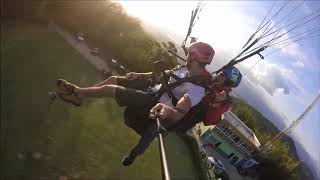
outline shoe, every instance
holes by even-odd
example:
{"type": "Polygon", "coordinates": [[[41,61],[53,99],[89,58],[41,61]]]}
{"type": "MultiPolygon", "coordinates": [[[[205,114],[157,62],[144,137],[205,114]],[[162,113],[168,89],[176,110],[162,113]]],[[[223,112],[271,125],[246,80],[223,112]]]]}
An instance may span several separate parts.
{"type": "Polygon", "coordinates": [[[64,93],[66,94],[70,94],[74,93],[74,89],[78,87],[77,86],[73,84],[72,84],[67,81],[63,79],[57,79],[56,84],[59,90],[60,90],[64,93]]]}
{"type": "Polygon", "coordinates": [[[58,97],[62,100],[68,103],[70,103],[74,105],[75,106],[81,106],[82,100],[81,98],[74,94],[58,93],[58,97]]]}
{"type": "Polygon", "coordinates": [[[125,157],[122,161],[123,166],[129,166],[134,162],[135,158],[135,157],[129,155],[125,157]]]}

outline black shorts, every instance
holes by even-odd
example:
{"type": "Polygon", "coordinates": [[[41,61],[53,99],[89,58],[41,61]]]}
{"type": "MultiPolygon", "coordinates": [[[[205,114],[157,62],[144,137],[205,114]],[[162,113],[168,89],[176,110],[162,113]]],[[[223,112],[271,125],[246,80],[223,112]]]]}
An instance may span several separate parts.
{"type": "Polygon", "coordinates": [[[125,106],[139,108],[150,108],[154,106],[157,102],[155,98],[149,93],[148,94],[147,89],[149,85],[148,81],[143,80],[139,79],[128,80],[125,76],[118,76],[117,79],[117,85],[118,85],[116,89],[115,98],[119,106],[125,106]]]}
{"type": "Polygon", "coordinates": [[[149,85],[147,81],[144,81],[139,79],[129,80],[124,76],[118,76],[117,79],[117,85],[116,91],[115,98],[119,106],[127,106],[124,112],[124,116],[125,124],[129,127],[136,131],[138,134],[142,135],[145,130],[149,125],[156,121],[149,119],[149,112],[152,107],[156,105],[157,101],[155,99],[151,94],[146,91],[149,85]]]}

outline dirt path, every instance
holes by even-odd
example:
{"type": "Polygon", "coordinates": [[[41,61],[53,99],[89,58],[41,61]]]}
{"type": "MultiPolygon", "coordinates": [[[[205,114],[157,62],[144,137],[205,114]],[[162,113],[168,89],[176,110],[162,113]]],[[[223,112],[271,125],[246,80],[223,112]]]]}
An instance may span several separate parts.
{"type": "Polygon", "coordinates": [[[118,73],[110,68],[105,61],[98,56],[95,56],[91,54],[91,49],[86,45],[84,41],[81,41],[77,40],[75,36],[71,34],[64,30],[56,24],[54,22],[50,22],[48,26],[54,30],[67,42],[73,47],[82,55],[93,65],[99,70],[102,72],[103,71],[112,72],[113,75],[117,75],[118,73]]]}

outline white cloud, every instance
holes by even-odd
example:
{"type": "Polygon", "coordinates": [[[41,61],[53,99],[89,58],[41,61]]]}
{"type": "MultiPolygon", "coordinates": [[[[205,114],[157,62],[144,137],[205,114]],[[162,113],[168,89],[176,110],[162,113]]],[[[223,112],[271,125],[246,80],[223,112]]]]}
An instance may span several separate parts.
{"type": "Polygon", "coordinates": [[[305,64],[304,63],[300,61],[295,61],[297,62],[292,63],[293,66],[299,68],[301,68],[305,66],[305,64]]]}
{"type": "Polygon", "coordinates": [[[270,120],[281,130],[287,127],[288,121],[287,117],[278,109],[275,103],[272,99],[272,96],[261,86],[257,86],[255,82],[252,82],[247,79],[244,79],[238,88],[235,89],[235,92],[241,96],[244,99],[253,107],[260,112],[267,118],[270,120]]]}
{"type": "Polygon", "coordinates": [[[294,43],[290,44],[290,45],[286,47],[281,49],[281,52],[288,55],[292,57],[304,57],[303,51],[301,49],[299,44],[297,43],[294,43]]]}
{"type": "Polygon", "coordinates": [[[274,95],[274,93],[278,93],[282,92],[284,94],[289,94],[290,90],[289,85],[293,85],[293,88],[299,89],[299,87],[294,87],[296,86],[294,82],[296,78],[296,76],[293,72],[292,70],[286,69],[275,64],[264,62],[266,61],[261,61],[251,72],[246,75],[249,80],[262,87],[271,95],[274,95]]]}
{"type": "Polygon", "coordinates": [[[281,52],[290,57],[287,59],[294,61],[291,64],[292,66],[300,68],[303,67],[305,67],[306,64],[310,65],[309,61],[307,60],[311,58],[308,58],[305,52],[302,47],[301,47],[299,43],[293,43],[286,47],[281,49],[281,52]]]}

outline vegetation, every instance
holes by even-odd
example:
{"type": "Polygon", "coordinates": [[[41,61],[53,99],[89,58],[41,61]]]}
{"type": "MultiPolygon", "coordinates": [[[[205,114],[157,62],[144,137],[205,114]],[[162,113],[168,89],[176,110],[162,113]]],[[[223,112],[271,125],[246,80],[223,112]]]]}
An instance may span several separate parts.
{"type": "MultiPolygon", "coordinates": [[[[118,107],[115,101],[111,99],[93,99],[86,101],[82,107],[75,107],[57,100],[50,105],[48,92],[55,89],[55,79],[62,77],[82,86],[91,85],[103,79],[103,74],[97,70],[73,48],[64,42],[62,38],[52,30],[42,24],[16,21],[3,21],[2,26],[2,52],[1,56],[3,69],[1,79],[2,84],[1,131],[2,142],[1,151],[1,176],[5,179],[56,179],[64,175],[71,179],[129,179],[161,179],[160,161],[157,142],[155,141],[143,156],[139,157],[132,166],[125,168],[121,165],[121,160],[131,149],[137,143],[139,136],[124,125],[122,116],[123,108],[118,107]]],[[[173,179],[180,179],[184,177],[194,179],[198,176],[193,160],[192,152],[180,138],[172,134],[165,138],[170,171],[173,179]]]]}
{"type": "Polygon", "coordinates": [[[176,58],[168,54],[165,49],[168,48],[174,48],[174,44],[170,42],[157,43],[150,35],[146,34],[143,30],[138,19],[128,16],[120,5],[107,0],[108,1],[48,1],[44,0],[40,1],[18,1],[14,0],[9,2],[5,0],[4,7],[4,17],[11,17],[22,18],[36,21],[47,22],[53,20],[58,24],[75,35],[80,32],[85,34],[86,43],[93,48],[97,46],[100,50],[100,55],[106,59],[113,57],[130,70],[141,72],[151,71],[153,67],[152,63],[158,60],[165,59],[167,63],[168,68],[173,68],[176,64],[176,58]]]}
{"type": "MultiPolygon", "coordinates": [[[[3,123],[1,134],[4,139],[3,145],[2,177],[9,179],[56,179],[64,175],[73,179],[95,179],[99,178],[136,179],[157,179],[161,178],[159,155],[157,144],[153,143],[144,155],[130,168],[123,168],[120,162],[122,158],[138,140],[138,136],[123,125],[122,118],[123,109],[118,107],[113,100],[108,101],[100,100],[90,101],[80,108],[75,108],[58,101],[50,105],[47,92],[55,88],[54,82],[57,78],[62,77],[80,85],[90,85],[103,79],[102,74],[96,70],[72,48],[68,45],[55,33],[47,27],[48,23],[53,20],[74,34],[81,32],[86,34],[86,42],[93,47],[99,47],[103,57],[114,57],[124,65],[135,71],[152,71],[152,62],[161,59],[166,59],[169,67],[174,67],[175,59],[165,52],[165,48],[174,48],[173,43],[167,42],[158,43],[151,37],[143,32],[138,21],[127,16],[120,6],[108,2],[96,1],[92,4],[85,1],[78,2],[66,1],[14,1],[4,1],[4,16],[2,36],[2,48],[2,61],[4,69],[1,79],[4,87],[2,93],[4,105],[2,109],[3,123]],[[99,18],[98,13],[105,17],[99,18]]],[[[199,176],[194,164],[193,154],[186,143],[179,137],[172,134],[165,139],[170,171],[172,179],[190,178],[195,179],[199,176]]]]}
{"type": "MultiPolygon", "coordinates": [[[[86,38],[91,46],[98,47],[104,51],[107,57],[115,57],[126,67],[135,71],[151,71],[153,67],[152,63],[163,58],[166,59],[169,67],[173,67],[175,63],[175,58],[171,56],[165,51],[165,47],[161,44],[157,42],[150,36],[144,32],[138,20],[128,16],[124,11],[120,5],[107,1],[97,1],[93,2],[85,1],[80,2],[66,1],[58,4],[54,3],[49,5],[49,9],[50,15],[56,22],[75,34],[79,32],[82,32],[88,36],[86,38]]],[[[172,45],[171,42],[168,46],[172,45]]]]}
{"type": "Polygon", "coordinates": [[[42,25],[31,23],[18,23],[10,21],[3,24],[2,55],[2,62],[3,70],[1,79],[2,85],[2,117],[1,137],[3,137],[3,166],[1,176],[5,179],[56,179],[60,176],[65,175],[69,177],[79,177],[83,179],[114,178],[124,179],[130,175],[133,179],[140,179],[141,175],[146,178],[160,177],[158,149],[157,145],[152,145],[149,151],[131,168],[124,169],[121,164],[122,158],[138,140],[138,136],[124,126],[122,118],[122,109],[117,107],[116,103],[112,100],[108,101],[102,100],[89,101],[80,108],[75,108],[60,101],[49,104],[48,91],[55,89],[55,80],[61,76],[73,82],[82,85],[89,85],[102,80],[102,75],[77,52],[67,44],[53,31],[42,25]],[[147,172],[142,170],[145,166],[150,166],[147,172]],[[34,158],[37,153],[39,158],[34,158]]]}
{"type": "MultiPolygon", "coordinates": [[[[297,167],[298,167],[301,162],[299,161],[294,149],[291,149],[290,142],[283,140],[277,144],[275,148],[272,152],[268,154],[266,158],[262,160],[257,169],[259,173],[260,179],[300,179],[297,167]]],[[[262,144],[264,144],[277,134],[279,131],[273,124],[250,106],[241,100],[236,98],[235,98],[233,105],[232,110],[246,125],[252,129],[262,144]]]]}
{"type": "Polygon", "coordinates": [[[205,165],[203,163],[202,158],[199,152],[200,150],[198,145],[195,139],[187,135],[183,134],[179,134],[184,140],[184,141],[188,143],[189,149],[192,149],[193,151],[193,160],[198,172],[200,172],[199,175],[199,180],[208,180],[207,170],[205,165]]]}

